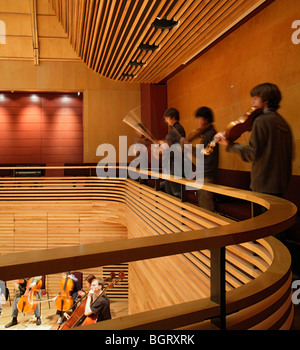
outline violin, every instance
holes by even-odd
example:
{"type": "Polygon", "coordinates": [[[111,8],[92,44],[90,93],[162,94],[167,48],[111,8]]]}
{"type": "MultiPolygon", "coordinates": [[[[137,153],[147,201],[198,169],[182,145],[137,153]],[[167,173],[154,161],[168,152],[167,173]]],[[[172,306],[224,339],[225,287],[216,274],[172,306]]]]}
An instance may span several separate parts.
{"type": "MultiPolygon", "coordinates": [[[[225,137],[229,142],[233,142],[240,137],[243,133],[247,131],[251,131],[253,123],[256,117],[262,114],[263,110],[257,107],[253,107],[249,110],[242,116],[235,121],[230,122],[226,127],[223,133],[225,137]]],[[[214,148],[220,139],[221,138],[214,138],[205,148],[201,150],[201,153],[205,155],[209,155],[213,152],[214,148]]]]}
{"type": "Polygon", "coordinates": [[[73,299],[71,295],[71,293],[74,288],[74,283],[70,277],[68,277],[69,273],[67,273],[65,278],[62,279],[60,283],[60,293],[57,297],[55,301],[55,305],[57,310],[60,311],[65,311],[69,309],[73,306],[73,299]]]}
{"type": "MultiPolygon", "coordinates": [[[[77,326],[82,322],[85,316],[84,315],[86,303],[86,298],[87,300],[88,293],[87,293],[76,303],[76,307],[75,309],[71,315],[69,315],[66,313],[63,315],[65,316],[67,320],[61,325],[60,326],[59,330],[65,330],[76,327],[77,326]]],[[[115,277],[115,273],[111,272],[110,276],[104,279],[104,282],[112,281],[115,277]]]]}
{"type": "Polygon", "coordinates": [[[42,286],[42,280],[39,280],[36,284],[32,285],[33,279],[34,278],[30,278],[27,283],[25,292],[21,297],[18,302],[18,303],[17,307],[20,312],[27,313],[33,313],[36,308],[37,303],[36,296],[36,295],[42,286]]]}

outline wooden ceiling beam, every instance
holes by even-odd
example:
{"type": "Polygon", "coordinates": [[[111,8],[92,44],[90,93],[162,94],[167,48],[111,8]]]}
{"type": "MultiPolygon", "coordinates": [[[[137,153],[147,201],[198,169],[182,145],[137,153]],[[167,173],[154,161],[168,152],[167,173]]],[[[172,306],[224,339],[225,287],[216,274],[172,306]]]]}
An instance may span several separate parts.
{"type": "Polygon", "coordinates": [[[115,80],[122,80],[149,83],[157,83],[203,50],[229,30],[246,16],[267,0],[172,0],[168,1],[152,0],[49,0],[53,10],[68,36],[71,44],[78,56],[92,69],[99,74],[115,80]],[[158,17],[162,19],[178,21],[178,24],[170,29],[160,29],[153,26],[153,22],[158,17]],[[142,44],[148,44],[158,46],[156,50],[143,51],[138,47],[142,44]],[[123,77],[124,73],[132,77],[123,77]]]}

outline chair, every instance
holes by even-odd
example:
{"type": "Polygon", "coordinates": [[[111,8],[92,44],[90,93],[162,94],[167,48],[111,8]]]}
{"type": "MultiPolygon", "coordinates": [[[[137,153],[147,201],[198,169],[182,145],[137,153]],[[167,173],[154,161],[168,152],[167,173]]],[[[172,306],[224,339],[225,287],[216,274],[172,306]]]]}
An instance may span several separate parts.
{"type": "Polygon", "coordinates": [[[77,272],[72,272],[73,275],[77,278],[79,286],[80,286],[80,289],[82,289],[83,285],[83,273],[81,272],[79,272],[75,271],[77,272]]]}

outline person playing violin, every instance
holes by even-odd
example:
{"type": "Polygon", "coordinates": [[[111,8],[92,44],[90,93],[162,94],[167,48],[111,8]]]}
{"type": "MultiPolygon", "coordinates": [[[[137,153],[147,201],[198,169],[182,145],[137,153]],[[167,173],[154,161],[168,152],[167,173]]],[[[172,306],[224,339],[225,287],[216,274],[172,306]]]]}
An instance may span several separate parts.
{"type": "MultiPolygon", "coordinates": [[[[186,142],[190,143],[196,139],[199,139],[199,143],[203,144],[205,148],[217,133],[213,125],[214,119],[214,115],[212,109],[208,107],[204,106],[199,108],[195,111],[195,115],[197,126],[198,127],[189,134],[186,139],[186,142]]],[[[217,179],[218,168],[219,162],[219,151],[217,144],[213,153],[204,156],[204,183],[215,183],[217,179]]],[[[198,200],[199,206],[208,210],[213,211],[215,210],[214,200],[213,197],[213,193],[208,191],[202,190],[198,190],[198,200]]]]}
{"type": "MultiPolygon", "coordinates": [[[[12,318],[11,322],[5,325],[5,328],[8,328],[18,324],[17,318],[18,316],[18,303],[23,294],[26,292],[28,279],[30,278],[26,278],[24,279],[19,279],[14,281],[14,292],[15,296],[12,309],[12,318]]],[[[39,305],[37,304],[35,309],[34,312],[36,319],[36,325],[40,325],[41,323],[39,305]]],[[[32,287],[38,283],[42,278],[42,276],[37,276],[32,278],[32,281],[30,286],[28,287],[32,287]]]]}
{"type": "Polygon", "coordinates": [[[101,293],[104,288],[104,282],[101,278],[97,278],[92,281],[89,293],[87,298],[86,305],[84,313],[86,317],[97,315],[97,322],[109,319],[111,319],[110,303],[109,299],[105,293],[99,298],[97,299],[101,293]]]}
{"type": "MultiPolygon", "coordinates": [[[[180,118],[179,111],[175,108],[168,108],[164,113],[164,119],[170,128],[170,129],[165,139],[165,143],[170,147],[175,144],[181,144],[186,135],[185,130],[179,122],[180,118]]],[[[181,184],[165,180],[165,191],[169,194],[181,199],[181,184]]],[[[170,164],[169,175],[178,175],[183,177],[183,168],[181,174],[175,174],[175,161],[176,161],[172,151],[170,157],[170,164]]]]}
{"type": "MultiPolygon", "coordinates": [[[[238,154],[244,162],[252,162],[250,188],[254,191],[282,197],[287,190],[292,170],[293,146],[293,139],[291,130],[285,119],[277,112],[282,97],[279,89],[275,84],[269,83],[264,83],[254,87],[250,93],[252,100],[252,106],[262,109],[262,113],[254,119],[249,145],[243,145],[239,143],[230,142],[220,133],[216,134],[214,138],[220,138],[219,143],[227,145],[227,151],[238,154]]],[[[257,205],[253,215],[262,214],[266,209],[257,205]]]]}

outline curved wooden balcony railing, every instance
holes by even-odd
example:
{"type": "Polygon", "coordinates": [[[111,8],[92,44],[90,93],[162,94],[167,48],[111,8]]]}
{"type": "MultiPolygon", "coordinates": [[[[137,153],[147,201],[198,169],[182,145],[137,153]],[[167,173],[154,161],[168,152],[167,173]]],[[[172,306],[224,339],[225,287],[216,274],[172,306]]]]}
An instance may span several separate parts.
{"type": "MultiPolygon", "coordinates": [[[[42,275],[121,263],[129,263],[130,275],[129,280],[130,286],[129,305],[133,299],[140,305],[139,309],[129,307],[131,314],[78,329],[216,329],[216,323],[209,320],[219,318],[228,329],[287,329],[291,327],[293,316],[293,306],[291,300],[291,259],[288,251],[275,237],[269,237],[286,229],[294,223],[297,206],[281,198],[215,185],[205,185],[205,189],[217,193],[238,198],[262,205],[268,209],[263,215],[240,222],[235,222],[185,202],[130,179],[100,179],[95,176],[78,177],[0,178],[0,208],[3,213],[37,205],[40,210],[49,210],[49,202],[60,210],[67,207],[69,211],[92,202],[95,206],[99,203],[118,203],[121,207],[121,214],[116,218],[128,229],[128,239],[13,253],[0,256],[0,279],[7,281],[24,276],[42,275]],[[179,294],[168,283],[174,275],[183,287],[179,294]],[[224,271],[224,283],[215,282],[224,271]],[[154,294],[164,296],[160,301],[154,294]]],[[[199,186],[192,181],[171,179],[185,185],[199,186]]]]}

